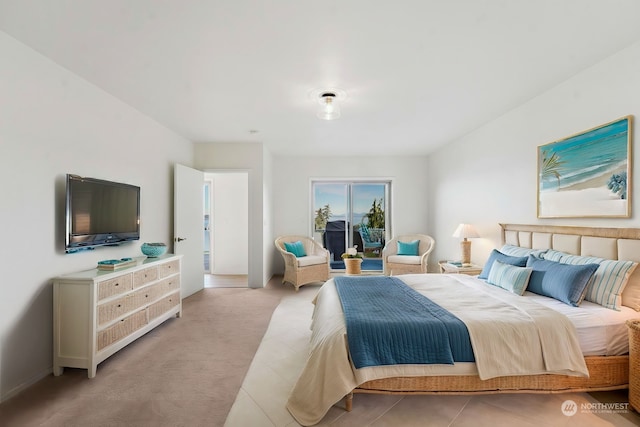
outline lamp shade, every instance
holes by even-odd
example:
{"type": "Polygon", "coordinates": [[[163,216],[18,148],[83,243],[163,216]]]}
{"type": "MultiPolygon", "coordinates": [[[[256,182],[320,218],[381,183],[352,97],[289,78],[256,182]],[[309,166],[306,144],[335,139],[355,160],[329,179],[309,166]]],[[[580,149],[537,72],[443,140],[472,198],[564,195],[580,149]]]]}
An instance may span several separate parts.
{"type": "Polygon", "coordinates": [[[460,224],[454,232],[452,237],[465,239],[470,238],[476,238],[480,237],[480,236],[473,226],[469,224],[460,224]]]}

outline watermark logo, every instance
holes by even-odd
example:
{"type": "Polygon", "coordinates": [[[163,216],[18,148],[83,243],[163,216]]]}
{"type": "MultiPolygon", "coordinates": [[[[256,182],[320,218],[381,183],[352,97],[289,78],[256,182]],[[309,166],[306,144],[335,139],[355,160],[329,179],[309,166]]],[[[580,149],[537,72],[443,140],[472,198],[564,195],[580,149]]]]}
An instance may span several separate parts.
{"type": "Polygon", "coordinates": [[[561,408],[562,411],[565,416],[572,416],[576,414],[578,410],[578,406],[575,401],[571,400],[567,400],[562,403],[561,408]]]}
{"type": "Polygon", "coordinates": [[[624,413],[629,411],[628,406],[629,404],[625,402],[613,403],[604,403],[598,402],[594,403],[586,402],[579,405],[574,400],[565,400],[561,405],[561,410],[564,415],[569,417],[574,415],[579,411],[582,413],[624,413]]]}

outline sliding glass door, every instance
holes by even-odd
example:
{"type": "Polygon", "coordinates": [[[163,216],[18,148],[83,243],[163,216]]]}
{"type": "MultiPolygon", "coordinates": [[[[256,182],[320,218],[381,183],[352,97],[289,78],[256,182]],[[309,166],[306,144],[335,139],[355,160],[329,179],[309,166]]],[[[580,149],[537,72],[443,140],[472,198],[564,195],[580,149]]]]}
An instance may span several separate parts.
{"type": "Polygon", "coordinates": [[[357,246],[357,250],[366,258],[380,258],[382,249],[385,241],[390,232],[389,228],[390,218],[389,200],[390,188],[390,181],[326,181],[318,180],[312,181],[313,207],[313,222],[312,227],[314,238],[330,251],[333,268],[341,268],[341,256],[347,248],[357,246]]]}

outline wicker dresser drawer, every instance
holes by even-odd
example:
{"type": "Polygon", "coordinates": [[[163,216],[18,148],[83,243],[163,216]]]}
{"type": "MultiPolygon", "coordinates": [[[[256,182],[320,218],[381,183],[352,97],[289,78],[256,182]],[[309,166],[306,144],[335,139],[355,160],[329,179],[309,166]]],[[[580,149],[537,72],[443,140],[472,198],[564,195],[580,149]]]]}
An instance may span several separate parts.
{"type": "Polygon", "coordinates": [[[98,326],[103,325],[119,317],[136,308],[131,294],[117,299],[100,304],[98,307],[98,326]]]}
{"type": "Polygon", "coordinates": [[[123,275],[112,279],[99,282],[97,286],[98,290],[98,300],[102,300],[116,295],[122,294],[129,291],[133,289],[132,284],[132,274],[125,274],[123,275]]]}
{"type": "Polygon", "coordinates": [[[179,272],[180,268],[180,262],[177,260],[169,262],[163,264],[158,267],[159,269],[159,277],[162,278],[166,277],[179,272]]]}
{"type": "Polygon", "coordinates": [[[180,302],[180,292],[175,293],[170,295],[149,306],[148,308],[149,314],[149,321],[163,314],[168,310],[172,308],[177,306],[180,302]]]}
{"type": "Polygon", "coordinates": [[[131,294],[132,302],[132,306],[135,308],[141,308],[147,305],[162,296],[158,284],[155,284],[135,291],[131,294]]]}
{"type": "Polygon", "coordinates": [[[105,329],[98,332],[96,345],[98,350],[101,350],[110,345],[124,338],[147,324],[147,314],[146,310],[141,310],[125,318],[113,325],[105,329]]]}
{"type": "Polygon", "coordinates": [[[180,289],[180,276],[175,276],[160,281],[157,285],[158,289],[159,295],[163,295],[168,293],[172,291],[180,289]]]}
{"type": "Polygon", "coordinates": [[[155,267],[146,268],[142,270],[134,272],[133,283],[133,287],[137,288],[153,281],[158,278],[158,268],[154,266],[155,267]]]}

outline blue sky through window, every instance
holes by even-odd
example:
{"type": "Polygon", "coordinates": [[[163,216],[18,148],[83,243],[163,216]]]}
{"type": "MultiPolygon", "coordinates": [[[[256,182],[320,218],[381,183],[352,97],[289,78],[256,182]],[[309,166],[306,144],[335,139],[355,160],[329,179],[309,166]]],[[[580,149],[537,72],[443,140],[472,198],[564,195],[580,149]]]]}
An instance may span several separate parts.
{"type": "MultiPolygon", "coordinates": [[[[314,212],[328,204],[330,206],[332,214],[331,220],[345,219],[347,214],[348,204],[348,183],[314,183],[314,212]]],[[[368,213],[373,203],[374,199],[383,200],[384,207],[385,189],[385,184],[381,183],[352,183],[353,193],[353,200],[354,224],[360,223],[363,215],[368,213]]]]}

